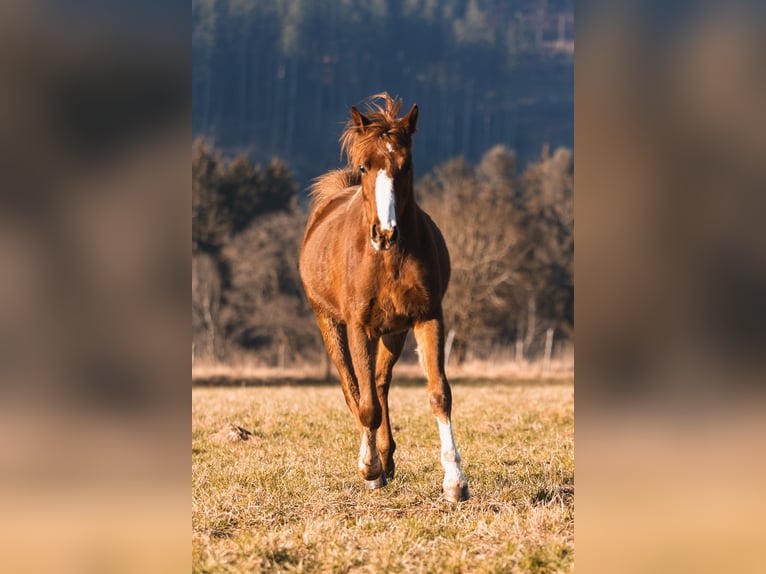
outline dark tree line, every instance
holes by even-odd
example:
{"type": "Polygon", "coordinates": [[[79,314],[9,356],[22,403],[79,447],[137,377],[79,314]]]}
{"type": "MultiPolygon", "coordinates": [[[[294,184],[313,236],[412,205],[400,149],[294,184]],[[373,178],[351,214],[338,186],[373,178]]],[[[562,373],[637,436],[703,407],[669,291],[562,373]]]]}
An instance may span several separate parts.
{"type": "Polygon", "coordinates": [[[564,0],[192,0],[193,37],[192,48],[193,134],[201,134],[225,150],[246,150],[250,156],[264,162],[274,154],[287,158],[302,188],[316,175],[335,166],[333,154],[316,151],[337,149],[337,140],[349,106],[381,90],[419,104],[421,111],[417,149],[418,166],[424,172],[458,154],[473,161],[498,141],[517,152],[522,166],[536,157],[543,144],[573,146],[573,2],[564,0]]]}
{"type": "MultiPolygon", "coordinates": [[[[515,153],[503,146],[494,146],[475,165],[460,158],[447,161],[416,182],[418,200],[442,229],[450,250],[453,272],[445,304],[447,328],[453,332],[453,360],[489,356],[500,348],[514,348],[526,358],[540,355],[546,329],[554,329],[559,339],[573,338],[573,155],[563,147],[551,154],[545,146],[538,158],[521,171],[515,153]]],[[[193,342],[196,358],[223,361],[245,352],[267,365],[319,364],[324,360],[324,351],[315,322],[302,290],[296,264],[307,213],[297,202],[298,186],[284,163],[275,159],[266,167],[254,164],[244,154],[228,160],[199,139],[192,146],[193,181],[192,310],[193,342]]]]}

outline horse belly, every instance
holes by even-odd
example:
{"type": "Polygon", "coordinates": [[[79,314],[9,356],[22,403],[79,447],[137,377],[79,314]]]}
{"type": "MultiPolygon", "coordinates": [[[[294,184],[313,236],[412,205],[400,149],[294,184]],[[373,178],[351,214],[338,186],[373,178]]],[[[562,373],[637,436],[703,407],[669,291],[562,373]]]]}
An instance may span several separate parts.
{"type": "Polygon", "coordinates": [[[375,316],[375,314],[370,322],[374,334],[378,336],[406,331],[413,326],[413,321],[408,315],[394,314],[384,311],[375,316]]]}

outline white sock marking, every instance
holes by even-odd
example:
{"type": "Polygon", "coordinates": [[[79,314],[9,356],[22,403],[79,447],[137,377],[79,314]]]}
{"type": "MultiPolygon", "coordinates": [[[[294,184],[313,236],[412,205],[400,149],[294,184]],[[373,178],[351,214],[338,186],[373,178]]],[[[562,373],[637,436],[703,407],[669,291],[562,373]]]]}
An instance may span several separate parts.
{"type": "Polygon", "coordinates": [[[395,198],[393,191],[393,180],[385,170],[379,170],[377,174],[375,191],[377,211],[381,229],[388,230],[392,230],[396,225],[395,198]]]}
{"type": "Polygon", "coordinates": [[[380,457],[377,451],[375,431],[364,430],[362,438],[360,448],[358,464],[358,468],[363,471],[366,468],[375,466],[376,458],[380,457]]]}
{"type": "Polygon", "coordinates": [[[467,480],[463,472],[460,464],[461,458],[456,447],[452,430],[451,422],[444,423],[437,419],[441,442],[441,462],[445,471],[444,483],[443,484],[444,488],[450,488],[459,485],[467,485],[467,480]]]}

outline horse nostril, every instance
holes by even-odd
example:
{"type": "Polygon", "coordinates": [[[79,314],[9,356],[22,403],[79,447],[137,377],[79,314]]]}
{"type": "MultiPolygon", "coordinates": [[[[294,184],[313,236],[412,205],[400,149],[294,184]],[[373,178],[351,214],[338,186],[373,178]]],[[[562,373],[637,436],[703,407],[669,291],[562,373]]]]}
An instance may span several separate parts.
{"type": "Polygon", "coordinates": [[[395,243],[398,239],[399,236],[398,227],[394,226],[392,234],[390,240],[391,243],[395,243]]]}
{"type": "Polygon", "coordinates": [[[378,229],[377,228],[377,224],[373,224],[371,230],[371,236],[374,241],[378,241],[379,237],[378,229]]]}

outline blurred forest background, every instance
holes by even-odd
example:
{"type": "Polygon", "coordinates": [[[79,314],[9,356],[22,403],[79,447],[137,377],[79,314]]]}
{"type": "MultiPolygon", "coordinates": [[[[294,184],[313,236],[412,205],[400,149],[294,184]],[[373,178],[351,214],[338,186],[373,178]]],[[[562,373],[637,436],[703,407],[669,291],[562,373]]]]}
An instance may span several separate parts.
{"type": "MultiPolygon", "coordinates": [[[[297,258],[308,209],[306,187],[315,176],[340,166],[338,139],[351,107],[372,94],[385,91],[421,108],[414,150],[417,199],[441,227],[450,249],[454,272],[444,306],[453,364],[476,360],[523,362],[541,357],[548,345],[555,354],[571,353],[574,329],[573,244],[573,11],[572,0],[193,0],[192,289],[193,362],[198,363],[248,363],[278,368],[326,364],[324,347],[298,277],[297,258]]],[[[411,344],[404,357],[413,358],[411,344]]]]}

